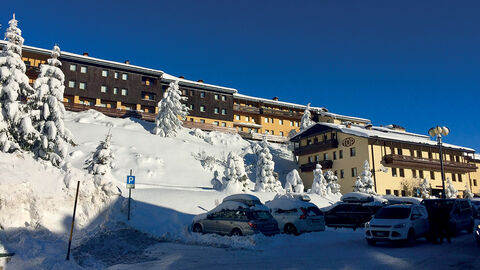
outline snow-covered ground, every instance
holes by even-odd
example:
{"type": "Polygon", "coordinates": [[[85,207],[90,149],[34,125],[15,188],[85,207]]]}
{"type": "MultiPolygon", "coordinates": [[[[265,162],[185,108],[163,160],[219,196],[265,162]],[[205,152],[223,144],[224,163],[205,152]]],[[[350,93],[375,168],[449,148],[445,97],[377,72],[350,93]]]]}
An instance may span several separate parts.
{"type": "MultiPolygon", "coordinates": [[[[83,268],[140,269],[244,268],[297,269],[305,268],[324,269],[368,269],[374,266],[405,269],[419,265],[427,269],[439,268],[439,258],[448,259],[444,266],[474,265],[477,252],[471,234],[455,238],[452,245],[435,246],[422,241],[414,248],[393,248],[389,246],[368,247],[360,230],[331,230],[294,237],[289,235],[236,237],[192,234],[187,230],[194,215],[205,212],[200,208],[213,209],[228,193],[213,190],[211,182],[213,178],[222,179],[228,154],[231,150],[244,158],[248,177],[255,182],[255,142],[249,142],[236,135],[186,130],[181,131],[176,138],[162,138],[151,133],[155,124],[132,119],[114,119],[93,110],[79,113],[67,112],[65,126],[72,132],[76,146],[70,148],[67,161],[70,165],[62,170],[52,166],[48,163],[35,160],[27,154],[0,154],[0,249],[16,253],[6,267],[13,269],[79,269],[83,268]],[[109,132],[112,136],[112,151],[116,159],[112,174],[100,180],[87,173],[84,163],[109,132]],[[65,261],[74,198],[77,180],[81,182],[71,261],[65,261]],[[131,221],[127,220],[127,203],[128,191],[124,185],[131,168],[136,178],[136,187],[132,192],[131,221]]],[[[287,174],[296,167],[291,153],[285,145],[270,144],[270,150],[283,186],[287,174]]],[[[322,197],[311,193],[312,202],[321,207],[327,207],[339,200],[339,196],[322,197]]],[[[273,199],[274,193],[253,192],[264,202],[273,199]]]]}

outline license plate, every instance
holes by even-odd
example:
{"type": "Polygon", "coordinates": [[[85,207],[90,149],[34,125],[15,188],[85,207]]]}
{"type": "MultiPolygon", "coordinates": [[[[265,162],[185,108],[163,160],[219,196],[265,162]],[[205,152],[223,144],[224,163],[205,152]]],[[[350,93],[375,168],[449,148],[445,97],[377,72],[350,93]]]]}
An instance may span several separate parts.
{"type": "Polygon", "coordinates": [[[378,236],[386,236],[389,234],[386,232],[376,232],[375,235],[378,236]]]}

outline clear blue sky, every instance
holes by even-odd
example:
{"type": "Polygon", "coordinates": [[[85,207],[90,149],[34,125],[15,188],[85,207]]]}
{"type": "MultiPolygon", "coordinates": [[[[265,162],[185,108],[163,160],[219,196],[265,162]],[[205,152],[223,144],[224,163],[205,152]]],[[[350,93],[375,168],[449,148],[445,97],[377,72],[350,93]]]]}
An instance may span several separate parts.
{"type": "Polygon", "coordinates": [[[76,53],[89,52],[91,56],[118,61],[130,59],[133,64],[160,69],[170,74],[235,88],[244,94],[270,98],[278,96],[281,100],[326,107],[333,112],[371,119],[375,125],[394,123],[406,127],[408,131],[425,134],[433,125],[447,125],[452,132],[444,141],[480,150],[480,1],[335,1],[99,1],[4,1],[0,13],[0,22],[4,31],[12,12],[16,12],[27,45],[49,48],[56,42],[64,50],[76,53]]]}

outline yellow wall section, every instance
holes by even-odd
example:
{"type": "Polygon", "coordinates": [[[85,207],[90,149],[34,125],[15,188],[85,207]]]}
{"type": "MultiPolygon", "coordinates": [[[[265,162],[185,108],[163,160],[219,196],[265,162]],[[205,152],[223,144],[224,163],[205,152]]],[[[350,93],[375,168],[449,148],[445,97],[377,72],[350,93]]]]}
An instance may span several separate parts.
{"type": "Polygon", "coordinates": [[[226,123],[226,127],[228,127],[232,128],[233,126],[233,122],[231,121],[225,121],[214,119],[206,118],[191,116],[187,116],[185,121],[194,122],[201,122],[201,120],[205,120],[205,123],[208,124],[214,124],[212,123],[217,122],[220,124],[217,126],[222,127],[222,123],[226,123]]]}

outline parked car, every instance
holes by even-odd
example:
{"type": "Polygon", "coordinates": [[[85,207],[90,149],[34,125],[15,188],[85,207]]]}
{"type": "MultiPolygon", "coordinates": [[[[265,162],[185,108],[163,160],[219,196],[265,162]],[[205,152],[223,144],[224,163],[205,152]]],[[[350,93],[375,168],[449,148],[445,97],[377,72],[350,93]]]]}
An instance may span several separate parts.
{"type": "Polygon", "coordinates": [[[449,215],[449,225],[451,230],[454,235],[463,230],[465,230],[470,233],[472,233],[474,228],[474,220],[472,207],[470,201],[466,199],[426,199],[421,202],[426,208],[429,215],[434,212],[437,207],[443,211],[447,211],[449,215]]]}
{"type": "Polygon", "coordinates": [[[372,202],[368,203],[362,203],[340,202],[335,205],[329,210],[324,212],[325,220],[326,225],[330,227],[349,227],[355,229],[359,227],[363,227],[365,223],[369,221],[372,217],[383,205],[372,202]]]}
{"type": "Polygon", "coordinates": [[[277,196],[274,200],[266,202],[265,205],[270,209],[271,213],[277,222],[281,232],[297,235],[304,232],[308,232],[325,231],[325,221],[323,213],[315,204],[309,202],[310,198],[306,195],[300,196],[284,195],[282,196],[277,196]]]}
{"type": "Polygon", "coordinates": [[[472,206],[473,214],[474,218],[479,218],[480,220],[480,201],[477,197],[476,199],[473,199],[470,201],[472,206]]]}
{"type": "Polygon", "coordinates": [[[232,235],[239,236],[260,233],[267,235],[279,234],[278,224],[270,213],[268,208],[261,203],[259,199],[251,195],[240,194],[238,196],[225,200],[218,206],[207,213],[195,216],[192,222],[192,231],[198,233],[214,233],[224,235],[232,235]],[[248,198],[243,196],[252,196],[248,198]]]}
{"type": "Polygon", "coordinates": [[[407,241],[408,244],[413,244],[416,239],[423,236],[428,237],[429,227],[428,214],[426,209],[423,205],[407,204],[396,204],[382,207],[370,221],[365,224],[365,236],[366,240],[369,245],[374,245],[379,241],[407,241]]]}

